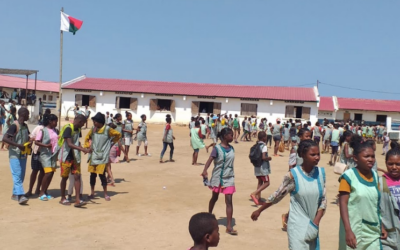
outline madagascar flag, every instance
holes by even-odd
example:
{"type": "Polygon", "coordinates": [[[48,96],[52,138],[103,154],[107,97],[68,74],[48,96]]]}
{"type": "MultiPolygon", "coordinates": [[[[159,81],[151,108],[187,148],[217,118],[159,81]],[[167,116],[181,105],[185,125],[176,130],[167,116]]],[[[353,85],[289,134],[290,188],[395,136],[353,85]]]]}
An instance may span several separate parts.
{"type": "Polygon", "coordinates": [[[76,31],[78,31],[81,27],[83,23],[83,21],[79,20],[68,15],[63,12],[61,12],[61,24],[60,29],[61,31],[72,32],[75,36],[76,31]]]}

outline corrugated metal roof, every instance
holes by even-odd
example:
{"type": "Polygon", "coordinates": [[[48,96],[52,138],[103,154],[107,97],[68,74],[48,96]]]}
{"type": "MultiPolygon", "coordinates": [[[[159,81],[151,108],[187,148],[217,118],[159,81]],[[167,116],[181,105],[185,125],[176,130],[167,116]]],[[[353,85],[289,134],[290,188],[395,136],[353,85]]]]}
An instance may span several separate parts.
{"type": "MultiPolygon", "coordinates": [[[[10,76],[6,75],[0,75],[0,87],[25,89],[26,87],[26,78],[10,76]]],[[[59,85],[58,83],[45,81],[37,80],[36,86],[36,90],[41,91],[49,91],[58,93],[59,91],[59,85]]],[[[29,78],[28,81],[28,89],[30,90],[34,90],[35,88],[35,79],[33,78],[29,78]]]]}
{"type": "Polygon", "coordinates": [[[336,110],[334,108],[333,98],[331,97],[320,97],[319,110],[326,111],[332,111],[336,110]]]}
{"type": "Polygon", "coordinates": [[[400,100],[384,100],[368,99],[346,98],[341,98],[337,97],[338,101],[339,109],[344,110],[358,110],[375,111],[398,112],[400,112],[400,100]]]}
{"type": "Polygon", "coordinates": [[[99,90],[106,91],[118,91],[142,93],[169,94],[195,96],[209,96],[222,97],[245,98],[267,99],[276,100],[309,101],[313,102],[317,101],[313,88],[289,87],[259,86],[230,85],[220,84],[183,83],[179,82],[146,81],[142,80],[128,80],[114,79],[92,78],[84,78],[84,79],[73,82],[62,87],[66,89],[99,90]]]}

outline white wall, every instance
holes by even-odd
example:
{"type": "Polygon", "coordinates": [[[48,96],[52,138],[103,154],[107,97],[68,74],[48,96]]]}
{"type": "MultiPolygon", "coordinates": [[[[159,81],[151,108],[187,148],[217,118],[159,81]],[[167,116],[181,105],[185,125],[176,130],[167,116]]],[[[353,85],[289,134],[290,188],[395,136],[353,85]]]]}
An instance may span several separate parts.
{"type": "MultiPolygon", "coordinates": [[[[266,118],[270,121],[275,121],[275,119],[279,118],[283,119],[285,115],[286,105],[297,105],[311,108],[310,119],[312,123],[316,122],[318,111],[316,102],[308,102],[301,104],[286,103],[283,101],[272,101],[272,106],[270,100],[248,101],[242,101],[237,98],[227,98],[205,99],[197,98],[197,96],[185,96],[175,95],[172,97],[157,96],[154,94],[146,94],[134,93],[132,95],[126,94],[115,94],[115,92],[102,92],[102,96],[100,95],[100,91],[82,92],[64,88],[63,93],[62,116],[66,116],[67,110],[75,105],[75,95],[78,94],[96,96],[96,107],[92,108],[92,116],[97,112],[105,113],[107,111],[114,114],[119,112],[124,116],[125,110],[117,109],[115,107],[116,97],[119,96],[121,97],[138,98],[138,106],[137,111],[133,111],[133,118],[135,121],[139,121],[142,114],[146,115],[149,122],[160,123],[164,123],[166,114],[171,114],[173,122],[186,124],[190,119],[190,117],[198,114],[192,114],[191,106],[193,101],[208,102],[221,102],[221,113],[226,113],[234,115],[238,114],[240,117],[241,103],[253,103],[258,104],[258,118],[266,118]],[[165,111],[150,111],[149,109],[150,99],[171,99],[175,100],[176,112],[173,113],[165,111]]],[[[73,111],[69,112],[69,116],[73,118],[73,111]]]]}
{"type": "Polygon", "coordinates": [[[364,121],[369,121],[373,122],[376,121],[377,115],[388,115],[386,116],[391,117],[394,119],[400,119],[400,113],[392,112],[369,111],[357,110],[338,110],[337,112],[336,119],[342,120],[345,112],[347,112],[346,111],[350,113],[350,119],[353,120],[354,120],[355,114],[362,114],[362,117],[364,121]]]}
{"type": "Polygon", "coordinates": [[[318,113],[318,119],[325,119],[325,118],[329,120],[335,120],[337,115],[337,112],[333,111],[327,111],[319,110],[318,113]]]}

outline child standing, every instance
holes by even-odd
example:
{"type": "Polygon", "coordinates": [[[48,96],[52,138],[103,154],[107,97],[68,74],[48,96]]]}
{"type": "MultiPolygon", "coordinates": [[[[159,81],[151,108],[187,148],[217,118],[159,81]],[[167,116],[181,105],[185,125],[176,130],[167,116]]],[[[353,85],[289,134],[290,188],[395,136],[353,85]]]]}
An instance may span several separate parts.
{"type": "Polygon", "coordinates": [[[262,152],[261,159],[262,161],[261,166],[256,167],[255,165],[254,168],[254,172],[256,177],[258,181],[257,188],[257,190],[253,192],[250,196],[255,204],[258,205],[262,204],[261,197],[261,192],[267,188],[270,184],[269,174],[271,173],[270,164],[270,160],[271,162],[272,158],[268,156],[268,148],[266,144],[267,138],[267,136],[265,132],[259,132],[258,135],[258,141],[257,146],[261,147],[260,148],[261,154],[262,152]]]}
{"type": "Polygon", "coordinates": [[[340,158],[340,162],[346,164],[348,169],[354,168],[355,166],[353,158],[353,150],[350,146],[349,144],[351,140],[353,133],[350,131],[345,131],[340,139],[340,145],[342,149],[341,151],[340,158]]]}
{"type": "MultiPolygon", "coordinates": [[[[34,148],[33,146],[31,161],[31,166],[32,170],[30,178],[29,189],[25,196],[29,198],[32,194],[34,185],[37,178],[37,184],[36,191],[33,193],[38,196],[40,192],[40,188],[44,174],[44,171],[42,166],[39,160],[40,153],[39,150],[39,146],[35,144],[34,148]],[[38,175],[39,172],[39,177],[38,175]]],[[[37,134],[43,129],[43,125],[39,125],[31,132],[30,137],[30,141],[35,141],[36,139],[37,134]]]]}
{"type": "MultiPolygon", "coordinates": [[[[114,116],[114,120],[115,130],[117,131],[122,135],[124,134],[123,127],[124,129],[124,124],[120,121],[122,121],[122,115],[119,113],[118,113],[114,116]]],[[[117,153],[117,157],[120,157],[120,152],[122,151],[124,154],[124,160],[129,159],[129,156],[128,158],[124,148],[122,147],[123,139],[122,137],[115,146],[117,147],[119,151],[119,156],[117,153]]],[[[119,162],[118,158],[117,160],[116,158],[116,162],[119,162]]]]}
{"type": "Polygon", "coordinates": [[[94,199],[94,190],[96,182],[97,175],[99,175],[104,192],[104,197],[107,202],[111,200],[107,193],[107,180],[105,176],[106,166],[109,162],[109,155],[112,144],[116,143],[121,139],[121,134],[115,130],[110,127],[105,125],[105,118],[103,114],[99,112],[92,118],[94,126],[87,134],[85,140],[85,148],[91,148],[91,154],[89,157],[89,164],[88,171],[91,173],[90,176],[91,194],[88,199],[94,199]],[[92,142],[90,143],[90,139],[92,142]]]}
{"type": "Polygon", "coordinates": [[[166,120],[166,124],[164,129],[163,138],[163,148],[161,152],[160,159],[160,163],[164,163],[163,158],[164,154],[166,151],[168,145],[170,148],[170,158],[169,162],[174,162],[173,157],[174,147],[173,140],[175,140],[175,138],[173,135],[173,130],[171,127],[171,121],[172,121],[170,116],[167,116],[166,120]]]}
{"type": "Polygon", "coordinates": [[[386,231],[381,224],[381,214],[379,202],[380,198],[378,178],[377,172],[372,170],[375,162],[375,153],[372,145],[369,140],[365,142],[359,135],[353,135],[349,144],[353,149],[353,158],[357,166],[344,172],[340,178],[339,195],[340,212],[341,218],[339,236],[339,250],[350,249],[382,249],[381,240],[387,237],[386,231]]]}
{"type": "MultiPolygon", "coordinates": [[[[15,123],[13,122],[17,120],[16,113],[16,109],[15,107],[11,107],[10,109],[10,113],[7,117],[5,121],[4,127],[4,131],[8,131],[8,130],[11,125],[15,123]]],[[[7,144],[3,139],[2,143],[1,150],[7,150],[8,145],[7,144]],[[4,149],[4,146],[6,146],[6,149],[4,149]]]]}
{"type": "Polygon", "coordinates": [[[212,212],[217,201],[220,193],[224,194],[225,198],[227,218],[227,224],[226,233],[233,235],[237,235],[239,233],[233,229],[232,222],[233,210],[233,206],[232,197],[235,192],[234,161],[235,155],[234,148],[230,144],[233,140],[233,132],[230,128],[226,128],[221,131],[221,143],[214,148],[206,164],[202,173],[203,178],[208,178],[207,170],[214,161],[214,167],[212,172],[212,176],[210,180],[210,187],[212,190],[212,197],[209,203],[209,213],[213,213],[212,212]]]}
{"type": "Polygon", "coordinates": [[[193,165],[201,165],[197,163],[197,162],[199,150],[205,147],[203,140],[205,136],[202,133],[200,127],[200,122],[198,121],[195,122],[195,127],[191,129],[191,135],[190,133],[191,141],[191,145],[194,151],[193,153],[192,164],[193,165]]]}
{"type": "Polygon", "coordinates": [[[334,124],[334,128],[331,133],[331,144],[332,152],[331,157],[329,163],[330,166],[332,166],[336,163],[338,154],[338,151],[340,139],[340,132],[338,129],[338,125],[336,124],[334,124]]]}
{"type": "Polygon", "coordinates": [[[208,250],[209,247],[217,247],[220,239],[218,222],[213,214],[209,213],[199,213],[192,216],[189,223],[189,232],[194,242],[194,246],[187,250],[208,250]]]}
{"type": "Polygon", "coordinates": [[[331,124],[327,124],[326,127],[324,135],[324,147],[322,153],[326,153],[329,154],[330,140],[333,127],[331,124]]]}
{"type": "Polygon", "coordinates": [[[132,137],[134,129],[134,124],[132,118],[132,114],[129,112],[126,113],[126,117],[127,119],[123,122],[122,129],[123,132],[125,151],[124,149],[125,157],[125,161],[129,163],[130,162],[129,153],[130,146],[132,143],[132,137]]]}
{"type": "Polygon", "coordinates": [[[283,130],[283,134],[285,147],[287,150],[289,147],[289,141],[290,137],[289,130],[289,125],[290,124],[286,123],[283,130]]]}
{"type": "Polygon", "coordinates": [[[239,119],[237,114],[235,114],[235,118],[233,119],[233,123],[234,139],[235,143],[238,143],[237,139],[240,134],[240,124],[239,119]]]}
{"type": "Polygon", "coordinates": [[[3,142],[9,144],[9,159],[11,172],[13,180],[13,185],[12,200],[16,200],[20,204],[26,204],[29,199],[23,195],[25,194],[23,184],[26,168],[27,156],[25,148],[25,144],[29,142],[29,130],[27,124],[25,123],[29,118],[29,111],[23,107],[18,110],[18,119],[14,123],[10,125],[5,135],[4,134],[3,142]]]}
{"type": "Polygon", "coordinates": [[[325,173],[324,169],[317,166],[320,159],[320,155],[318,146],[313,140],[305,140],[300,143],[298,153],[303,159],[303,164],[291,169],[285,176],[283,182],[276,192],[269,197],[266,203],[253,213],[251,217],[254,221],[258,219],[262,211],[281,201],[289,192],[291,194],[290,205],[290,214],[287,227],[289,242],[289,249],[304,250],[315,250],[320,249],[318,236],[319,230],[319,225],[327,206],[325,179],[325,173]]]}
{"type": "Polygon", "coordinates": [[[139,157],[140,156],[139,151],[139,149],[142,143],[144,143],[144,146],[145,152],[144,156],[148,156],[149,155],[147,151],[148,145],[147,134],[147,130],[146,115],[142,114],[141,117],[142,121],[140,122],[138,127],[137,130],[138,131],[137,135],[137,139],[138,143],[136,153],[139,157]]]}
{"type": "Polygon", "coordinates": [[[382,155],[384,155],[388,152],[390,139],[387,134],[387,132],[384,132],[383,135],[382,139],[383,143],[383,151],[382,155]]]}

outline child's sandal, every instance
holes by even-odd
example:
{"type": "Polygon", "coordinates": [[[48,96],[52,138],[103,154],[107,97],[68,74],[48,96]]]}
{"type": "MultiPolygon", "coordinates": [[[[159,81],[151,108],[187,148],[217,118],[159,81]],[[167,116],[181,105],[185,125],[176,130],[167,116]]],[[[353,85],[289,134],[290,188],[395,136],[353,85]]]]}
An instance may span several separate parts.
{"type": "Polygon", "coordinates": [[[238,235],[238,232],[235,230],[234,229],[230,230],[226,229],[226,233],[234,236],[238,235]]]}

